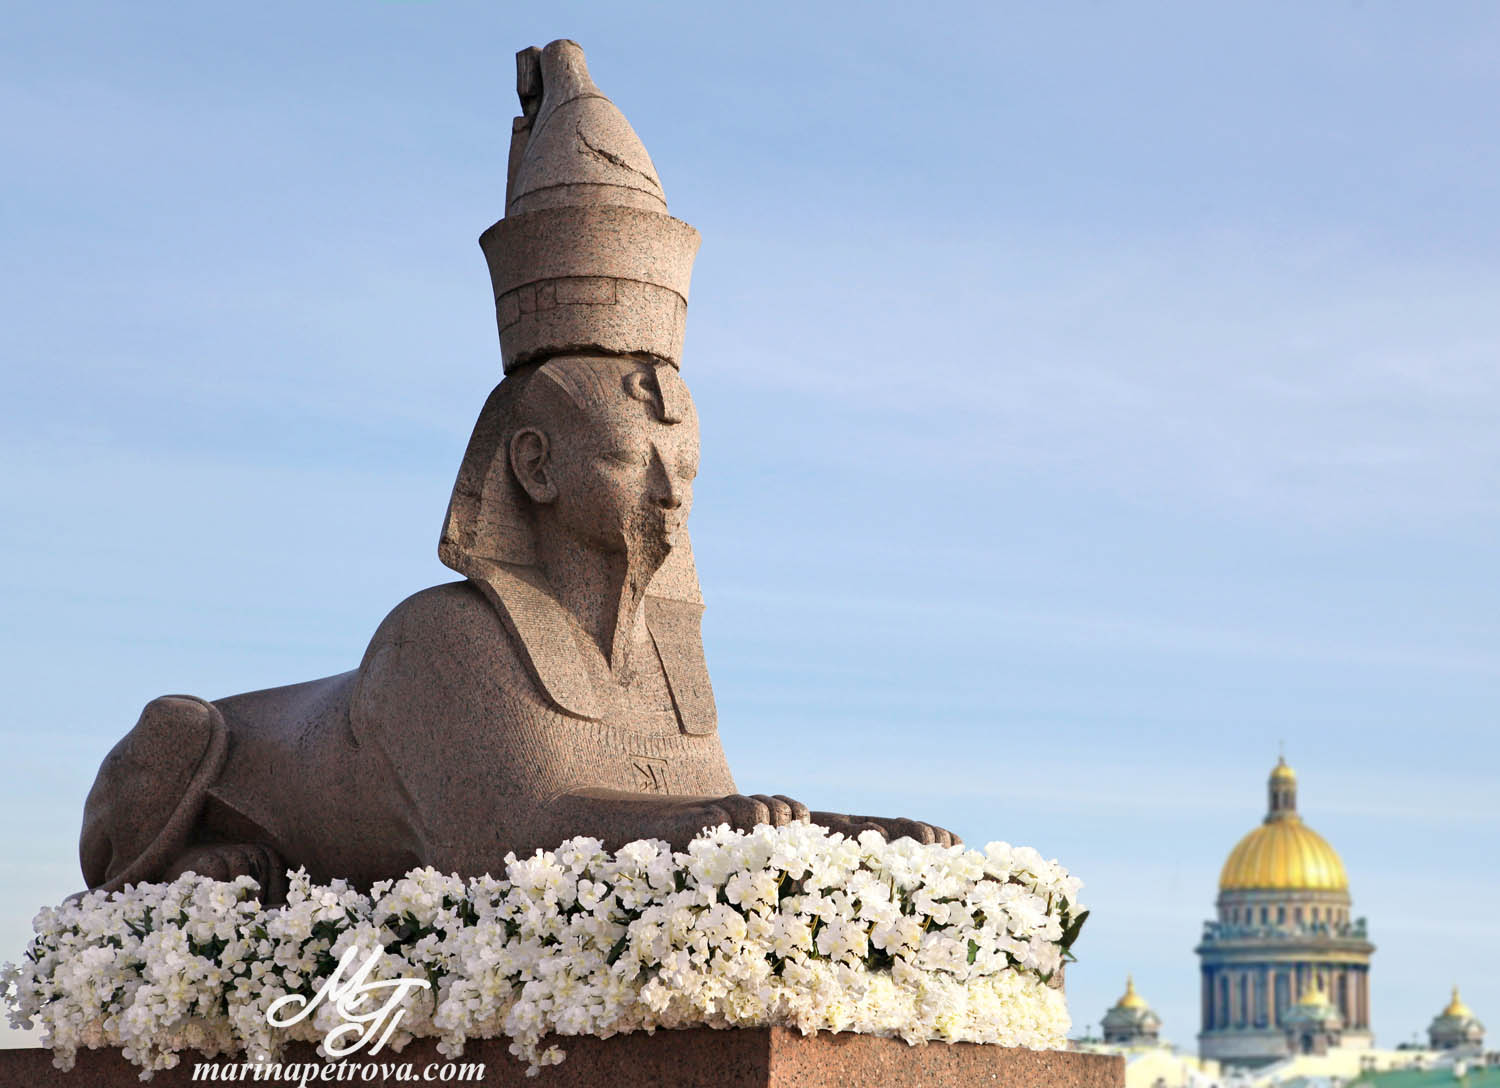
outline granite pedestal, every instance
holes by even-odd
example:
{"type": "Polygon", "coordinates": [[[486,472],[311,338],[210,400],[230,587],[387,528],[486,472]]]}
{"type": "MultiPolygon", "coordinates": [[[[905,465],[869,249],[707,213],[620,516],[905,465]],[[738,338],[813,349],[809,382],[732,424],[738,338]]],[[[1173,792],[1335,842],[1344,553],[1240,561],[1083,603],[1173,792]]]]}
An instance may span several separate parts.
{"type": "MultiPolygon", "coordinates": [[[[483,1080],[460,1081],[457,1067],[444,1076],[448,1061],[437,1053],[434,1040],[415,1041],[400,1054],[348,1059],[357,1064],[411,1065],[410,1079],[376,1075],[366,1080],[363,1067],[340,1076],[309,1078],[307,1084],[391,1085],[422,1082],[467,1083],[534,1088],[813,1088],[903,1088],[917,1086],[1012,1088],[1124,1088],[1124,1061],[1118,1057],[1069,1051],[1038,1051],[963,1043],[910,1046],[898,1040],[848,1034],[807,1036],[782,1028],[719,1030],[697,1028],[617,1036],[611,1039],[575,1038],[557,1040],[568,1054],[560,1065],[543,1068],[537,1078],[526,1078],[524,1065],[507,1053],[507,1039],[470,1042],[458,1064],[484,1062],[483,1080]]],[[[52,1067],[50,1051],[0,1049],[0,1088],[136,1088],[139,1071],[113,1050],[79,1052],[76,1067],[66,1074],[52,1067]]],[[[175,1069],[156,1074],[151,1088],[170,1088],[201,1083],[258,1083],[227,1062],[214,1079],[204,1069],[194,1080],[192,1059],[175,1069]]],[[[318,1062],[309,1045],[290,1047],[285,1062],[318,1062]]]]}

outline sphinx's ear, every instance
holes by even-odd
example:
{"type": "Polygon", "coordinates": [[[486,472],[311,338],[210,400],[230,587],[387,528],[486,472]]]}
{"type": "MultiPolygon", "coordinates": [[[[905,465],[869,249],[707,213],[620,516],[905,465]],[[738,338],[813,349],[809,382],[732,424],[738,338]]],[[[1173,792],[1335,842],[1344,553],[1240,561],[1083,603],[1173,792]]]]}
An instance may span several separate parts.
{"type": "Polygon", "coordinates": [[[553,502],[557,496],[557,489],[548,472],[549,440],[546,434],[537,428],[528,427],[517,431],[510,440],[508,453],[511,467],[517,481],[534,502],[544,504],[553,502]]]}

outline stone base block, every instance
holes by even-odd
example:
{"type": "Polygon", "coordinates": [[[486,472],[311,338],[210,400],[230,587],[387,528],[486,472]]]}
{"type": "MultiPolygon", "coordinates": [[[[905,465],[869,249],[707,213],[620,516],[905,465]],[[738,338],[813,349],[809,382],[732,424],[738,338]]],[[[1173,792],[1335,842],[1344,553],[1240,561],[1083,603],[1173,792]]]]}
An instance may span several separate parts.
{"type": "MultiPolygon", "coordinates": [[[[184,1061],[178,1068],[156,1074],[150,1088],[222,1083],[398,1085],[414,1083],[464,1083],[523,1088],[906,1088],[912,1086],[1011,1088],[1124,1088],[1124,1062],[1120,1057],[1068,1051],[1037,1051],[963,1043],[910,1046],[897,1040],[847,1034],[803,1036],[788,1029],[695,1029],[617,1036],[611,1039],[573,1038],[556,1040],[568,1053],[562,1064],[543,1068],[537,1078],[526,1078],[524,1065],[507,1052],[508,1040],[471,1041],[462,1058],[452,1063],[437,1053],[432,1039],[413,1042],[400,1055],[353,1056],[346,1062],[359,1068],[331,1070],[327,1077],[312,1047],[303,1044],[289,1048],[286,1063],[319,1063],[307,1079],[256,1080],[236,1063],[184,1061]],[[482,1078],[460,1079],[469,1063],[484,1063],[482,1078]],[[364,1067],[386,1065],[366,1078],[364,1067]],[[194,1064],[216,1067],[194,1075],[194,1064]]],[[[0,1050],[0,1088],[139,1088],[138,1071],[113,1050],[82,1051],[72,1072],[55,1070],[48,1050],[0,1050]]]]}

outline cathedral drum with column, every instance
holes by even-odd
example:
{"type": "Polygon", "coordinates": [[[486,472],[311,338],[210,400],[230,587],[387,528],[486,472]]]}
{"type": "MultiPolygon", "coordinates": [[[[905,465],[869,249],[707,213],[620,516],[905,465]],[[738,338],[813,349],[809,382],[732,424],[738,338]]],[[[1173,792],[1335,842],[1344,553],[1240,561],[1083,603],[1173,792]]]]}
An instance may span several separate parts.
{"type": "Polygon", "coordinates": [[[1263,823],[1243,837],[1231,852],[1221,872],[1216,919],[1207,922],[1197,952],[1201,959],[1203,1027],[1199,1036],[1199,1056],[1233,1065],[1256,1066],[1294,1054],[1334,1047],[1370,1047],[1369,966],[1374,947],[1367,938],[1365,918],[1352,918],[1348,879],[1341,859],[1327,841],[1304,823],[1297,812],[1297,776],[1284,760],[1279,760],[1269,778],[1269,809],[1263,823]],[[1317,1033],[1304,1030],[1305,1014],[1313,999],[1337,1015],[1326,1017],[1317,1033]]]}

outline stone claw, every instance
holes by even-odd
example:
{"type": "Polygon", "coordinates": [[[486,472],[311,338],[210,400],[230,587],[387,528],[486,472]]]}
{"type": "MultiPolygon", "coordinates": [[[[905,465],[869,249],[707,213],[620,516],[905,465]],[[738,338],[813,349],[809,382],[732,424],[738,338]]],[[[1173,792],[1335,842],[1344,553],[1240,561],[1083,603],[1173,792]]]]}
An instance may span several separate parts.
{"type": "Polygon", "coordinates": [[[869,830],[877,832],[889,841],[905,837],[923,844],[935,844],[945,847],[962,844],[962,839],[954,833],[942,827],[921,821],[904,818],[872,817],[829,812],[814,812],[809,815],[813,823],[852,837],[869,830]]]}

